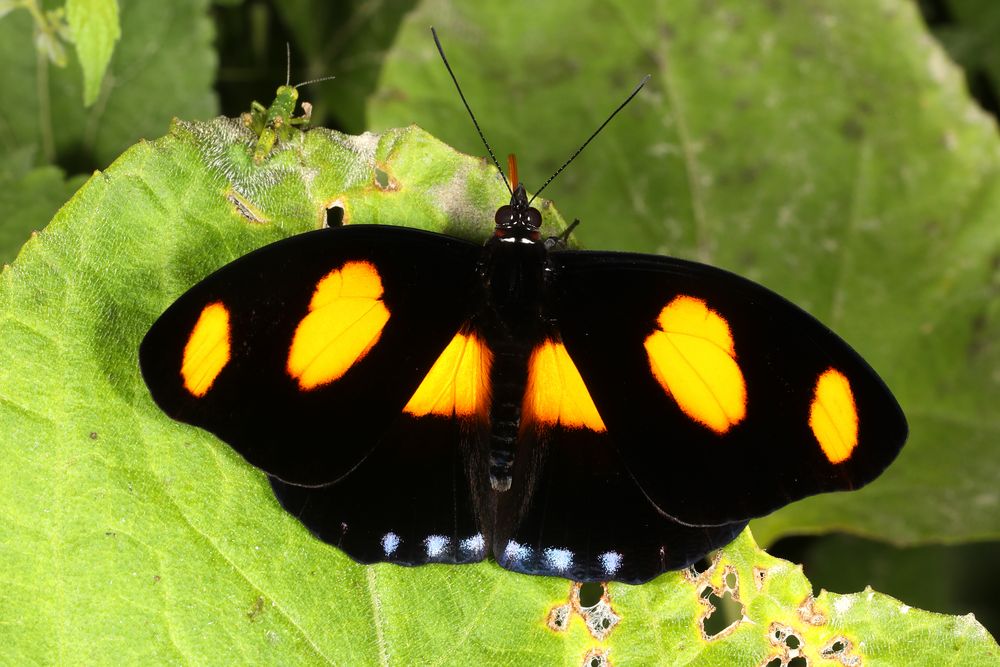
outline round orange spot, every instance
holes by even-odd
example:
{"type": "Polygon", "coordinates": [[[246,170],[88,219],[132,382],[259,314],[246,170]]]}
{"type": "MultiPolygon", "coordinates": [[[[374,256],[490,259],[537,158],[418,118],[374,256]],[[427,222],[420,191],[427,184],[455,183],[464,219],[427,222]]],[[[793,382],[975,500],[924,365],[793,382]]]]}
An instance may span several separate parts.
{"type": "Polygon", "coordinates": [[[290,346],[287,367],[289,374],[298,381],[301,389],[308,390],[337,380],[368,353],[377,342],[389,317],[389,311],[382,300],[383,288],[377,269],[370,262],[352,261],[330,272],[318,282],[309,306],[309,311],[297,327],[290,346]]]}
{"type": "Polygon", "coordinates": [[[652,372],[665,391],[674,398],[680,408],[688,417],[720,434],[724,433],[744,419],[747,402],[745,382],[736,359],[734,344],[729,325],[721,315],[708,307],[704,300],[683,295],[675,298],[662,309],[657,319],[657,329],[645,339],[644,344],[652,372]]]}
{"type": "Polygon", "coordinates": [[[205,306],[192,330],[183,352],[181,374],[185,388],[193,395],[200,398],[205,395],[230,359],[230,317],[227,308],[220,302],[214,302],[205,306]]]}
{"type": "Polygon", "coordinates": [[[833,368],[829,368],[818,377],[810,409],[809,424],[827,459],[834,464],[840,463],[848,459],[857,445],[858,429],[858,414],[849,381],[842,373],[833,368]]]}

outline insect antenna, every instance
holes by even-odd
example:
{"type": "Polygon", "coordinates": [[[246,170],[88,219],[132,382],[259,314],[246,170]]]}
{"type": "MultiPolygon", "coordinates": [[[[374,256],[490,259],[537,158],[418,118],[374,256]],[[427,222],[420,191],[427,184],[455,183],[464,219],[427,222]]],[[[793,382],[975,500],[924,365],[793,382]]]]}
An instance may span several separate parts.
{"type": "Polygon", "coordinates": [[[650,78],[647,74],[631,93],[583,143],[543,184],[534,194],[529,201],[529,206],[534,199],[568,166],[603,129],[640,91],[650,78]]]}
{"type": "Polygon", "coordinates": [[[446,57],[436,32],[432,26],[431,28],[432,35],[440,55],[447,69],[481,139],[509,191],[513,194],[511,186],[492,149],[488,143],[464,95],[456,77],[446,57]]]}
{"type": "Polygon", "coordinates": [[[336,77],[334,76],[327,76],[309,80],[291,86],[290,82],[291,66],[291,60],[290,43],[286,41],[286,81],[285,86],[288,87],[298,88],[310,84],[333,79],[336,77]]]}
{"type": "Polygon", "coordinates": [[[293,88],[298,88],[306,85],[324,81],[335,79],[337,77],[331,75],[309,80],[296,84],[293,88]]]}

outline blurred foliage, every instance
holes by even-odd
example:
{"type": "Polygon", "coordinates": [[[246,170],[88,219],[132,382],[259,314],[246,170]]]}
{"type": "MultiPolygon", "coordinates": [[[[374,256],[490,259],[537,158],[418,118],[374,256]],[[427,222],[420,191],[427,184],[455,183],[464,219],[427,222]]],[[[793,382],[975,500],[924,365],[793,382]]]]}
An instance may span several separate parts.
{"type": "MultiPolygon", "coordinates": [[[[424,106],[406,96],[390,72],[383,71],[387,54],[404,57],[411,47],[399,31],[412,10],[427,7],[415,0],[326,2],[299,0],[284,2],[186,0],[168,3],[119,2],[120,38],[107,19],[81,61],[81,47],[66,30],[71,23],[82,32],[80,21],[52,15],[46,24],[11,0],[0,0],[0,150],[5,158],[0,166],[0,253],[10,262],[32,230],[41,230],[92,169],[105,169],[117,155],[138,141],[163,135],[171,117],[204,121],[219,112],[234,117],[248,108],[251,98],[267,104],[286,77],[285,43],[291,43],[291,83],[333,74],[337,79],[308,87],[302,97],[314,103],[314,124],[360,134],[375,122],[404,117],[431,128],[439,115],[442,129],[432,129],[440,137],[478,155],[480,151],[438,63],[429,58],[418,61],[435,78],[439,99],[427,98],[424,106]],[[385,110],[396,103],[402,114],[385,110]]],[[[1000,559],[998,544],[896,548],[842,536],[779,540],[774,551],[803,563],[814,587],[855,591],[868,584],[915,605],[950,614],[973,610],[994,634],[1000,632],[996,601],[998,578],[991,564],[1000,559]]],[[[535,22],[528,12],[499,27],[472,23],[480,39],[497,42],[486,47],[462,36],[459,25],[450,37],[466,86],[479,91],[477,110],[488,120],[495,142],[507,146],[525,130],[542,137],[536,126],[594,94],[567,96],[547,90],[559,83],[531,78],[540,69],[518,36],[535,22]],[[541,89],[537,106],[523,101],[534,92],[508,85],[507,78],[541,89]],[[511,61],[500,54],[515,50],[518,70],[510,72],[511,61]],[[515,106],[524,123],[513,121],[507,105],[515,106]]],[[[1000,4],[991,0],[921,0],[919,5],[934,34],[963,68],[972,92],[984,109],[996,114],[1000,63],[1000,4]]],[[[582,173],[562,181],[573,202],[592,211],[601,204],[588,199],[593,176],[582,173]]],[[[574,48],[577,60],[614,58],[597,46],[585,47],[568,28],[558,41],[574,48]]],[[[619,90],[625,90],[648,63],[637,58],[611,71],[619,90]]],[[[544,155],[534,155],[533,173],[548,170],[564,146],[560,137],[559,146],[544,145],[544,155]]],[[[429,19],[447,26],[460,12],[440,8],[429,19]]],[[[941,511],[978,514],[996,509],[958,506],[943,506],[941,511]]],[[[997,539],[994,530],[944,540],[997,539]]],[[[684,241],[668,234],[649,238],[683,246],[684,241]]],[[[58,12],[61,2],[45,2],[42,10],[58,12]]],[[[932,490],[938,479],[927,469],[925,483],[932,490]]],[[[783,525],[772,536],[794,533],[796,527],[783,525]]],[[[859,129],[846,121],[839,130],[848,134],[859,129]]],[[[602,91],[598,98],[611,104],[615,95],[602,91]]],[[[595,230],[594,246],[606,240],[595,230]]],[[[625,171],[642,177],[638,166],[625,171]]],[[[884,537],[896,540],[890,525],[884,537]]],[[[766,94],[752,89],[749,98],[766,94]]],[[[657,244],[646,237],[636,243],[657,244]]],[[[986,439],[995,444],[995,430],[986,439]]]]}
{"type": "Polygon", "coordinates": [[[1000,113],[1000,38],[1000,3],[990,0],[921,0],[921,8],[930,27],[957,63],[963,67],[970,86],[970,91],[984,109],[996,116],[1000,113]]]}

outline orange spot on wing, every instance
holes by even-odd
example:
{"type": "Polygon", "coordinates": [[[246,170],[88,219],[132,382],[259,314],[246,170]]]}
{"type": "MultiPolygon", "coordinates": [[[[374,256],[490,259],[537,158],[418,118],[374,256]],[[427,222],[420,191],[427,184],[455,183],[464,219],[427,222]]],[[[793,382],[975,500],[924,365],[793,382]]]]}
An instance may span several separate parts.
{"type": "Polygon", "coordinates": [[[529,360],[528,377],[522,411],[524,420],[542,425],[559,425],[565,428],[584,428],[597,432],[606,432],[606,427],[578,370],[563,344],[555,340],[546,340],[535,348],[529,360]]]}
{"type": "Polygon", "coordinates": [[[193,395],[200,398],[206,394],[230,359],[231,338],[229,310],[220,302],[214,302],[204,307],[190,334],[183,352],[181,374],[185,388],[193,395]]]}
{"type": "Polygon", "coordinates": [[[848,378],[834,368],[829,368],[818,377],[814,391],[814,396],[810,409],[809,424],[827,459],[834,464],[840,463],[848,459],[857,445],[858,425],[858,416],[852,390],[848,378]]]}
{"type": "Polygon", "coordinates": [[[732,335],[727,321],[700,299],[683,295],[675,298],[662,309],[657,319],[657,327],[644,342],[652,373],[666,392],[674,398],[680,408],[688,417],[720,434],[724,434],[745,417],[747,398],[744,378],[737,362],[732,335]]]}
{"type": "Polygon", "coordinates": [[[466,417],[476,415],[485,416],[489,413],[490,390],[490,372],[492,361],[492,353],[482,340],[472,332],[466,334],[459,332],[451,341],[435,362],[403,410],[415,416],[433,415],[466,417]]]}
{"type": "Polygon", "coordinates": [[[373,264],[362,261],[351,261],[331,271],[318,282],[308,308],[309,312],[297,326],[289,351],[287,366],[288,373],[297,380],[301,389],[308,390],[333,382],[364,357],[378,341],[390,315],[389,311],[382,300],[383,289],[379,273],[373,264]]]}

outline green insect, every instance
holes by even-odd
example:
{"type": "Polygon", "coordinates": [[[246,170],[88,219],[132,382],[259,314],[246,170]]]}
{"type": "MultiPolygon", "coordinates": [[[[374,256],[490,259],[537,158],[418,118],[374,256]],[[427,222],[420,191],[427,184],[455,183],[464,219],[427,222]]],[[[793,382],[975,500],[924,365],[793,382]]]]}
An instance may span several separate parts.
{"type": "Polygon", "coordinates": [[[287,141],[291,139],[295,128],[302,130],[307,128],[311,118],[312,106],[309,102],[302,102],[303,115],[294,117],[295,108],[298,98],[298,88],[305,85],[335,78],[331,76],[306,81],[295,85],[290,85],[290,47],[286,47],[288,52],[287,59],[286,84],[278,87],[275,97],[270,106],[266,107],[257,101],[251,102],[251,111],[242,113],[241,118],[244,125],[252,130],[258,137],[252,160],[259,165],[270,152],[277,141],[287,141]]]}

